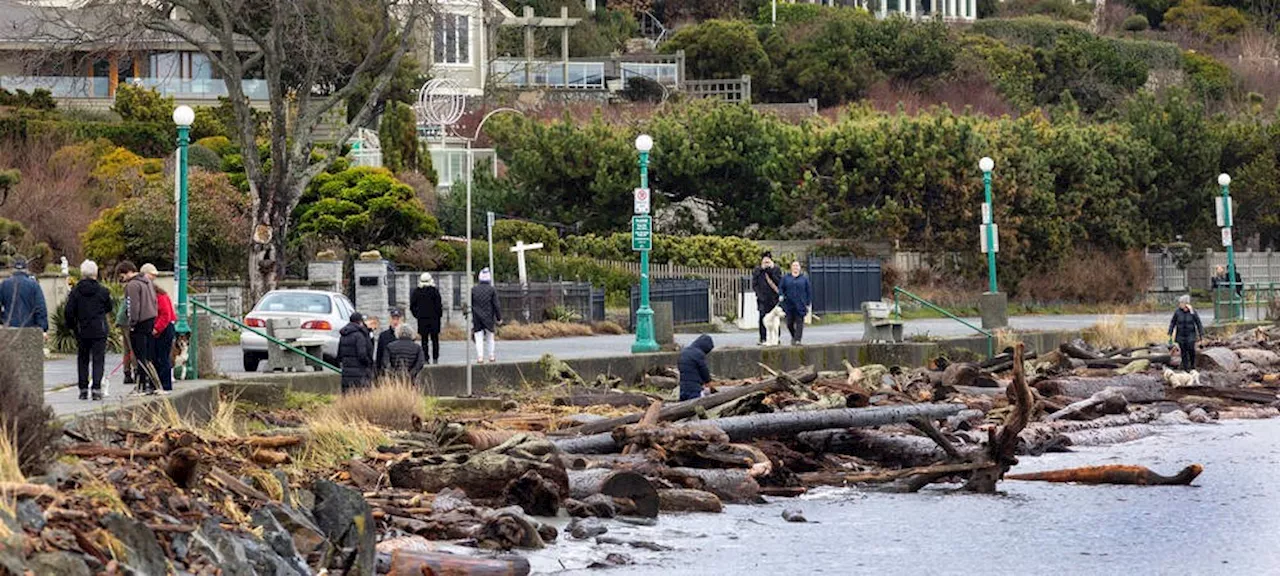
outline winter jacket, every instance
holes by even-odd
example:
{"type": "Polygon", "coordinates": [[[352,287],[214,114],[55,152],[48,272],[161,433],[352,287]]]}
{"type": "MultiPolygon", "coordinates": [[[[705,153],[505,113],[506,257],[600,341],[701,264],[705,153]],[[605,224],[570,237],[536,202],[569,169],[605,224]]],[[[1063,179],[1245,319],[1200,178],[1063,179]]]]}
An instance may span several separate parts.
{"type": "Polygon", "coordinates": [[[781,286],[782,304],[784,311],[791,316],[805,316],[812,301],[812,290],[808,275],[795,276],[788,274],[783,277],[781,286]]]}
{"type": "Polygon", "coordinates": [[[127,324],[131,330],[138,325],[154,321],[158,314],[157,297],[153,286],[149,278],[142,274],[138,274],[125,284],[125,305],[127,309],[127,324]]]}
{"type": "Polygon", "coordinates": [[[371,379],[374,375],[374,352],[369,329],[358,323],[349,323],[340,330],[340,337],[338,353],[342,374],[342,379],[346,381],[363,381],[371,379]]]}
{"type": "Polygon", "coordinates": [[[415,378],[425,364],[425,355],[422,347],[411,339],[398,339],[388,345],[383,359],[382,370],[387,373],[398,372],[407,374],[411,379],[415,378]]]}
{"type": "Polygon", "coordinates": [[[380,372],[385,361],[387,348],[390,344],[396,340],[396,328],[390,327],[378,335],[376,343],[375,358],[375,365],[380,372]]]}
{"type": "Polygon", "coordinates": [[[703,334],[682,350],[678,361],[680,396],[681,401],[698,398],[701,394],[704,385],[712,380],[707,361],[707,355],[714,349],[714,343],[710,335],[703,334]]]}
{"type": "Polygon", "coordinates": [[[782,281],[782,270],[776,266],[766,269],[759,266],[752,271],[752,283],[758,305],[758,309],[762,312],[768,312],[778,305],[782,281]]]}
{"type": "Polygon", "coordinates": [[[108,316],[113,310],[113,303],[109,290],[95,279],[83,279],[76,284],[68,297],[64,310],[64,316],[69,329],[79,339],[90,340],[107,338],[109,334],[108,316]]]}
{"type": "Polygon", "coordinates": [[[1179,307],[1174,313],[1169,326],[1168,335],[1172,338],[1176,332],[1177,341],[1182,342],[1193,342],[1201,338],[1205,332],[1200,318],[1194,310],[1185,310],[1179,307]]]}
{"type": "Polygon", "coordinates": [[[170,325],[176,323],[176,314],[172,300],[167,294],[157,294],[157,314],[154,326],[154,331],[157,335],[165,331],[170,325]]]}
{"type": "Polygon", "coordinates": [[[471,295],[471,311],[473,323],[473,332],[485,331],[496,332],[497,325],[501,320],[501,314],[496,290],[491,283],[483,282],[473,287],[471,295]]]}
{"type": "MultiPolygon", "coordinates": [[[[1228,275],[1224,272],[1221,276],[1214,276],[1212,279],[1212,287],[1215,291],[1219,288],[1229,288],[1229,283],[1227,279],[1228,275]]],[[[1244,285],[1238,269],[1235,274],[1235,288],[1237,295],[1241,296],[1243,295],[1244,285]]]]}
{"type": "Polygon", "coordinates": [[[412,293],[410,301],[410,313],[417,319],[420,333],[425,334],[438,334],[441,330],[441,320],[443,313],[442,297],[439,291],[435,286],[417,287],[412,293]]]}
{"type": "Polygon", "coordinates": [[[45,298],[37,280],[24,272],[15,272],[11,277],[0,283],[0,324],[13,328],[39,327],[44,332],[48,332],[48,317],[45,298]]]}

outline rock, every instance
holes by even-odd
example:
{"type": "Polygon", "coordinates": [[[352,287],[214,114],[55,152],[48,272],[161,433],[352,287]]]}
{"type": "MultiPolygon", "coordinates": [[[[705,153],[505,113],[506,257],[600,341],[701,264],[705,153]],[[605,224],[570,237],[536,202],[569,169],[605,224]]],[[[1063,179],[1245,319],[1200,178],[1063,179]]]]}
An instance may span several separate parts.
{"type": "Polygon", "coordinates": [[[294,544],[293,534],[280,523],[269,507],[263,507],[253,512],[252,517],[254,524],[262,529],[262,539],[290,568],[301,574],[308,574],[312,572],[305,558],[299,553],[294,544]]]}
{"type": "Polygon", "coordinates": [[[293,505],[298,508],[304,510],[312,510],[316,504],[316,496],[312,491],[304,489],[299,489],[295,491],[293,499],[293,505]]]}
{"type": "Polygon", "coordinates": [[[594,561],[586,567],[593,569],[608,568],[612,567],[630,565],[635,562],[629,555],[618,553],[610,553],[602,560],[594,561]]]}
{"type": "Polygon", "coordinates": [[[473,507],[464,491],[454,488],[446,488],[437,494],[432,503],[432,510],[436,513],[443,513],[473,507]]]}
{"type": "Polygon", "coordinates": [[[657,518],[624,516],[617,518],[617,521],[627,524],[639,526],[651,527],[657,525],[657,518]]]}
{"type": "Polygon", "coordinates": [[[794,509],[787,509],[782,512],[782,518],[788,522],[797,523],[807,523],[808,521],[800,510],[794,509]]]}
{"type": "Polygon", "coordinates": [[[1262,369],[1266,369],[1275,367],[1280,364],[1280,354],[1267,350],[1253,348],[1235,349],[1235,353],[1242,362],[1248,362],[1262,369]]]}
{"type": "Polygon", "coordinates": [[[721,500],[714,494],[700,490],[686,489],[664,489],[658,491],[660,509],[664,511],[720,513],[723,508],[721,500]]]}
{"type": "Polygon", "coordinates": [[[1087,364],[1084,360],[1073,358],[1068,359],[1069,365],[1071,370],[1083,369],[1087,368],[1087,364]]]}
{"type": "Polygon", "coordinates": [[[1156,425],[1183,425],[1192,423],[1187,414],[1181,410],[1175,410],[1170,412],[1163,414],[1156,420],[1151,423],[1156,425]]]}
{"type": "Polygon", "coordinates": [[[186,533],[176,533],[171,537],[170,546],[170,550],[173,554],[175,559],[182,561],[186,561],[190,548],[190,535],[186,533]]]}
{"type": "Polygon", "coordinates": [[[25,574],[25,562],[23,557],[24,539],[21,526],[17,519],[3,508],[0,508],[0,573],[25,574]]]}
{"type": "Polygon", "coordinates": [[[619,511],[617,504],[613,497],[603,494],[593,494],[582,501],[593,513],[592,515],[601,518],[611,518],[617,515],[619,511]]]}
{"type": "Polygon", "coordinates": [[[604,534],[608,532],[608,528],[599,521],[592,519],[573,519],[567,528],[571,536],[576,539],[582,540],[592,538],[604,534]]]}
{"type": "Polygon", "coordinates": [[[1132,374],[1146,371],[1150,365],[1150,361],[1146,359],[1140,359],[1132,362],[1121,368],[1116,371],[1117,374],[1132,374]]]}
{"type": "Polygon", "coordinates": [[[342,557],[342,564],[347,574],[355,576],[369,576],[374,573],[376,554],[376,529],[371,508],[360,493],[326,480],[314,482],[313,488],[316,504],[312,511],[318,526],[332,544],[338,548],[342,557]]]}
{"type": "Polygon", "coordinates": [[[32,499],[28,498],[19,501],[16,507],[16,518],[23,529],[33,533],[39,533],[47,523],[43,509],[32,499]]]}
{"type": "Polygon", "coordinates": [[[290,535],[293,548],[301,558],[305,559],[309,567],[322,568],[328,564],[333,552],[333,548],[325,533],[318,527],[315,521],[305,511],[285,506],[270,504],[262,509],[271,515],[278,524],[290,535]]]}
{"type": "Polygon", "coordinates": [[[602,536],[596,538],[596,544],[602,544],[625,545],[635,548],[645,549],[659,552],[672,550],[671,547],[661,545],[651,541],[631,540],[624,540],[617,538],[602,536]]]}
{"type": "Polygon", "coordinates": [[[167,558],[154,533],[142,523],[113,512],[108,514],[102,521],[102,525],[123,544],[125,554],[116,559],[123,568],[135,574],[146,575],[167,573],[167,558]]]}
{"type": "Polygon", "coordinates": [[[519,506],[527,514],[534,516],[555,516],[561,506],[561,497],[558,487],[553,483],[545,479],[536,472],[531,470],[509,483],[504,491],[504,499],[507,504],[519,506]]]}
{"type": "Polygon", "coordinates": [[[1213,420],[1207,412],[1202,408],[1194,408],[1188,415],[1189,421],[1196,423],[1209,423],[1213,420]]]}
{"type": "Polygon", "coordinates": [[[540,526],[522,513],[518,507],[509,507],[492,511],[484,517],[484,521],[476,535],[477,544],[481,548],[486,549],[509,550],[513,548],[540,549],[545,547],[545,542],[539,530],[540,526]]]}
{"type": "Polygon", "coordinates": [[[1201,371],[1233,372],[1239,369],[1240,360],[1234,351],[1223,347],[1213,347],[1211,348],[1205,348],[1198,351],[1196,361],[1196,368],[1201,371]]]}
{"type": "Polygon", "coordinates": [[[274,576],[304,576],[312,572],[304,567],[301,572],[278,554],[266,543],[222,529],[216,520],[211,518],[204,521],[194,534],[195,544],[192,551],[203,554],[214,561],[224,576],[255,576],[261,574],[270,574],[274,576]]]}
{"type": "Polygon", "coordinates": [[[40,575],[48,574],[62,576],[92,576],[92,572],[82,556],[68,552],[55,552],[35,555],[28,562],[27,568],[35,574],[40,575]]]}

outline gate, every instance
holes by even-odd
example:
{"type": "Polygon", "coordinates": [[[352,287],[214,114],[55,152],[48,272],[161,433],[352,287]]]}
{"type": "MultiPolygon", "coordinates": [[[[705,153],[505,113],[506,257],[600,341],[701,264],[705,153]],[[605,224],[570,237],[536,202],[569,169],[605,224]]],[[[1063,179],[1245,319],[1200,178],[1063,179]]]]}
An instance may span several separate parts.
{"type": "Polygon", "coordinates": [[[861,303],[868,301],[878,301],[882,299],[881,286],[881,264],[878,260],[858,259],[847,257],[810,257],[808,271],[813,290],[813,311],[816,315],[854,313],[861,312],[861,303]]]}
{"type": "MultiPolygon", "coordinates": [[[[672,302],[674,325],[705,324],[711,322],[710,283],[707,279],[659,279],[650,281],[650,302],[672,302]]],[[[635,313],[639,306],[639,284],[631,286],[630,325],[634,331],[636,320],[635,313]]]]}

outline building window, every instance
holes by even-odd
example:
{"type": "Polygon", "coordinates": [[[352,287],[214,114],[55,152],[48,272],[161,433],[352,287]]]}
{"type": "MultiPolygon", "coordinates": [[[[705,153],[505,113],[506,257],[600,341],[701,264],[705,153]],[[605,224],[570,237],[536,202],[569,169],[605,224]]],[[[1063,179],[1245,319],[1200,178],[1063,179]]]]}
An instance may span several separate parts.
{"type": "Polygon", "coordinates": [[[440,64],[471,64],[470,43],[470,16],[455,14],[442,14],[435,17],[434,34],[434,62],[440,64]]]}

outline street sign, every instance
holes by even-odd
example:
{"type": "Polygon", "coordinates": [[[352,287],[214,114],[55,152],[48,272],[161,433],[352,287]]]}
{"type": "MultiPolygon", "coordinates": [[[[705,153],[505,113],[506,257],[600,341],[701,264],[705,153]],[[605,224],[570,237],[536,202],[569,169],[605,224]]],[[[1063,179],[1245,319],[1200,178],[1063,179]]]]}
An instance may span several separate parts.
{"type": "Polygon", "coordinates": [[[991,204],[985,202],[981,204],[982,218],[982,224],[992,224],[991,204]]]}
{"type": "Polygon", "coordinates": [[[1222,239],[1222,244],[1224,247],[1228,247],[1232,246],[1232,235],[1231,231],[1232,229],[1228,227],[1224,227],[1221,231],[1222,239]]]}
{"type": "Polygon", "coordinates": [[[649,214],[651,205],[651,194],[649,189],[645,188],[636,188],[633,193],[634,209],[634,214],[649,214]]]}
{"type": "Polygon", "coordinates": [[[1229,206],[1229,210],[1224,211],[1224,198],[1218,195],[1215,199],[1215,208],[1217,227],[1224,227],[1234,224],[1229,221],[1234,214],[1234,200],[1232,199],[1229,206]]]}
{"type": "Polygon", "coordinates": [[[634,216],[632,220],[632,245],[633,251],[648,251],[652,250],[652,217],[641,215],[639,216],[634,216]]]}
{"type": "Polygon", "coordinates": [[[989,224],[980,226],[980,235],[981,253],[985,254],[988,253],[987,242],[988,242],[987,227],[991,227],[991,241],[993,245],[991,251],[997,253],[999,252],[998,229],[998,225],[994,224],[989,224]]]}

